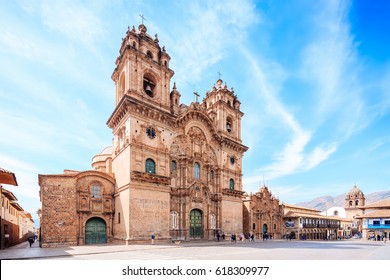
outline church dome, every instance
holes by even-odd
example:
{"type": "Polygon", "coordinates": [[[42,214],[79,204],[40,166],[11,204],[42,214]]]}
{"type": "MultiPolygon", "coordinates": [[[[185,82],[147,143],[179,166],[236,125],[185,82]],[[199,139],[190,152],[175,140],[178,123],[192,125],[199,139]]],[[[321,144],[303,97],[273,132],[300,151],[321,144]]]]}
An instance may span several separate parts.
{"type": "Polygon", "coordinates": [[[355,185],[350,191],[348,194],[354,196],[356,196],[360,194],[363,194],[363,192],[355,185]]]}
{"type": "Polygon", "coordinates": [[[346,200],[353,199],[364,199],[365,197],[362,191],[355,185],[347,194],[346,196],[346,200]]]}
{"type": "Polygon", "coordinates": [[[100,154],[98,155],[111,155],[113,150],[113,147],[111,146],[107,146],[109,147],[104,148],[100,154]]]}

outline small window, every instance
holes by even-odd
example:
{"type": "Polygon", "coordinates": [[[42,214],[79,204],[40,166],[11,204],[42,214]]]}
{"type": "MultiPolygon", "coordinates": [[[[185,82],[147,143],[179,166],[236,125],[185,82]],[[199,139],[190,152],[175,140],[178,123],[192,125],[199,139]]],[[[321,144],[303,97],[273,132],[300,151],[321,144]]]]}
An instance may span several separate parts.
{"type": "Polygon", "coordinates": [[[155,166],[155,162],[151,159],[147,159],[145,165],[145,172],[150,174],[154,174],[156,173],[155,166]]]}
{"type": "Polygon", "coordinates": [[[214,178],[214,172],[212,169],[210,172],[210,180],[213,180],[214,178]]]}
{"type": "Polygon", "coordinates": [[[390,220],[385,220],[384,223],[386,225],[390,225],[390,220]]]}
{"type": "Polygon", "coordinates": [[[97,184],[93,184],[95,185],[92,185],[92,198],[101,198],[101,186],[97,184]]]}
{"type": "Polygon", "coordinates": [[[171,171],[175,171],[177,169],[177,165],[176,161],[172,160],[171,163],[171,171]]]}
{"type": "Polygon", "coordinates": [[[373,225],[375,225],[379,226],[380,225],[380,221],[373,221],[373,225]]]}
{"type": "Polygon", "coordinates": [[[230,179],[229,188],[232,190],[234,190],[234,180],[232,179],[230,179]]]}
{"type": "Polygon", "coordinates": [[[233,128],[232,127],[232,120],[229,116],[226,120],[226,129],[229,133],[231,132],[233,128]]]}
{"type": "Polygon", "coordinates": [[[151,59],[153,59],[153,55],[151,51],[147,51],[146,56],[151,59]]]}
{"type": "Polygon", "coordinates": [[[351,200],[349,203],[349,206],[353,206],[353,202],[351,200]]]}
{"type": "Polygon", "coordinates": [[[254,231],[256,228],[256,224],[254,222],[252,228],[254,231]]]}
{"type": "Polygon", "coordinates": [[[358,206],[359,205],[359,201],[357,199],[355,202],[355,206],[358,206]]]}
{"type": "Polygon", "coordinates": [[[121,216],[119,211],[118,213],[118,224],[122,223],[121,222],[121,216]]]}
{"type": "Polygon", "coordinates": [[[199,179],[200,177],[200,167],[199,163],[196,162],[194,165],[194,177],[195,179],[199,179]]]}

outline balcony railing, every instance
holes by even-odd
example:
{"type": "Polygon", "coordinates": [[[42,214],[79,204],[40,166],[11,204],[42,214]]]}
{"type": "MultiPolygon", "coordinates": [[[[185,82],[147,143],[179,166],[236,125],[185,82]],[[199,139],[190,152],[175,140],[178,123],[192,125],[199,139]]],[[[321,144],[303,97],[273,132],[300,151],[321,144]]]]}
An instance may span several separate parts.
{"type": "Polygon", "coordinates": [[[338,224],[323,224],[307,223],[303,223],[303,228],[338,228],[341,226],[338,224]]]}
{"type": "Polygon", "coordinates": [[[368,224],[368,227],[366,228],[371,229],[390,229],[390,225],[386,224],[368,224]]]}

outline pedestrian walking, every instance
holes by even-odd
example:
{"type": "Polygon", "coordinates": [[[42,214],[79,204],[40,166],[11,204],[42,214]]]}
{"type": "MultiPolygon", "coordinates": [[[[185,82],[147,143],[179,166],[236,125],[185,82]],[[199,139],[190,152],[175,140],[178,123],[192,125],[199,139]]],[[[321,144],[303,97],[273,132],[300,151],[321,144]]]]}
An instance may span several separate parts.
{"type": "Polygon", "coordinates": [[[30,236],[29,238],[28,236],[28,241],[31,248],[32,246],[32,245],[35,241],[34,242],[34,237],[30,236]]]}
{"type": "Polygon", "coordinates": [[[151,236],[151,241],[152,245],[154,245],[155,237],[155,236],[153,233],[151,236]]]}

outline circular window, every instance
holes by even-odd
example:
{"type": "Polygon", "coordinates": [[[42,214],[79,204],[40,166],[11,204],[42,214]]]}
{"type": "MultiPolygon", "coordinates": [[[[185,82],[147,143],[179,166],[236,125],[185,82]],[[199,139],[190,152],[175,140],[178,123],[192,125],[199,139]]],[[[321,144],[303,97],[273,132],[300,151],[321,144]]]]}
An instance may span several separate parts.
{"type": "Polygon", "coordinates": [[[151,139],[154,139],[156,136],[156,132],[154,128],[150,127],[149,126],[146,130],[146,132],[147,136],[151,139]]]}
{"type": "Polygon", "coordinates": [[[230,163],[233,164],[235,163],[235,159],[232,155],[232,157],[230,157],[230,163]]]}

